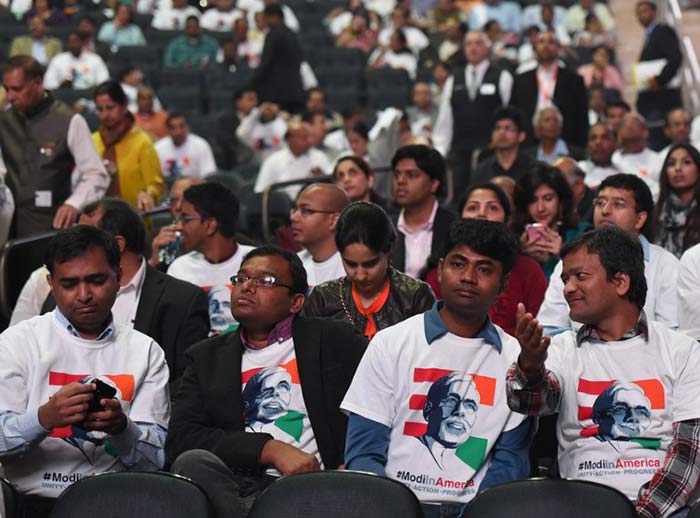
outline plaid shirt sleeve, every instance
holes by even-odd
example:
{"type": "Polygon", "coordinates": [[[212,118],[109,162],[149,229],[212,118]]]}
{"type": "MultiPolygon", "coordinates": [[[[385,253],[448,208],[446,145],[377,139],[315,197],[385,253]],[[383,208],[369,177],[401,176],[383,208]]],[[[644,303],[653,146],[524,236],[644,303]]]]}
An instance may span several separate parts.
{"type": "Polygon", "coordinates": [[[647,489],[642,491],[636,505],[639,518],[653,518],[664,517],[687,504],[692,493],[700,479],[700,458],[698,454],[700,447],[700,418],[673,423],[674,432],[673,437],[667,453],[663,468],[656,472],[647,489]]]}
{"type": "Polygon", "coordinates": [[[557,412],[561,398],[561,384],[555,374],[544,368],[537,375],[529,377],[522,371],[516,361],[509,368],[506,375],[506,389],[508,406],[513,411],[531,416],[549,415],[557,412]]]}

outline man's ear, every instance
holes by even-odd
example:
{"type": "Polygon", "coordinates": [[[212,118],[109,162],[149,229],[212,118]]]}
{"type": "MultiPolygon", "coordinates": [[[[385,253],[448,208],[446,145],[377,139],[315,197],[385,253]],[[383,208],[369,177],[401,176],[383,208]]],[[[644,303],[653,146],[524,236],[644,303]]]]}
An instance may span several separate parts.
{"type": "Polygon", "coordinates": [[[52,292],[53,292],[53,279],[51,274],[49,272],[46,277],[47,283],[48,283],[50,287],[52,292]]]}
{"type": "Polygon", "coordinates": [[[438,262],[437,268],[438,278],[438,282],[441,286],[442,282],[442,275],[444,264],[444,259],[440,258],[438,262]]]}
{"type": "Polygon", "coordinates": [[[527,136],[526,132],[522,131],[520,131],[518,137],[518,142],[521,143],[525,140],[527,136]]]}
{"type": "Polygon", "coordinates": [[[218,231],[219,223],[218,225],[218,220],[215,218],[211,217],[206,220],[205,227],[206,234],[209,236],[213,236],[218,231]]]}
{"type": "Polygon", "coordinates": [[[631,279],[628,273],[619,272],[614,275],[612,282],[615,286],[617,294],[622,298],[626,296],[629,291],[630,287],[630,283],[631,279]]]}
{"type": "Polygon", "coordinates": [[[431,182],[431,193],[435,195],[436,195],[440,187],[440,180],[436,179],[432,179],[431,182]]]}
{"type": "Polygon", "coordinates": [[[114,236],[119,248],[121,254],[123,255],[125,250],[126,250],[126,243],[125,238],[121,235],[118,235],[114,236]]]}
{"type": "Polygon", "coordinates": [[[299,293],[293,295],[293,299],[289,309],[290,313],[294,315],[298,314],[302,309],[305,303],[306,298],[304,294],[297,294],[299,293]]]}
{"type": "Polygon", "coordinates": [[[644,211],[642,211],[637,213],[637,218],[635,224],[635,230],[637,231],[641,231],[641,230],[644,226],[648,218],[648,212],[644,211]]]}
{"type": "Polygon", "coordinates": [[[332,232],[335,232],[336,227],[339,220],[340,214],[341,213],[337,212],[332,214],[331,215],[329,227],[332,232]]]}

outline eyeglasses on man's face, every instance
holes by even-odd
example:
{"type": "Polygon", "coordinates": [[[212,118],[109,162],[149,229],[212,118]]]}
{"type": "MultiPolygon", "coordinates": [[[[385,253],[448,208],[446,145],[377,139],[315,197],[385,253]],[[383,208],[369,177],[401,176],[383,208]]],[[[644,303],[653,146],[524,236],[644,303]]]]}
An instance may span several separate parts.
{"type": "Polygon", "coordinates": [[[174,220],[174,224],[176,225],[181,222],[185,224],[191,221],[196,220],[202,221],[204,219],[203,218],[199,216],[194,216],[185,214],[181,214],[177,216],[176,216],[174,220]]]}
{"type": "Polygon", "coordinates": [[[287,288],[291,290],[292,287],[283,283],[273,275],[263,275],[258,277],[254,277],[242,274],[230,276],[231,285],[240,287],[248,281],[252,281],[253,285],[257,287],[270,288],[278,286],[287,288]]]}
{"type": "Polygon", "coordinates": [[[313,209],[306,207],[292,207],[290,210],[290,215],[294,216],[293,215],[298,212],[302,217],[306,217],[315,214],[319,213],[326,214],[332,214],[338,211],[319,210],[313,209]]]}

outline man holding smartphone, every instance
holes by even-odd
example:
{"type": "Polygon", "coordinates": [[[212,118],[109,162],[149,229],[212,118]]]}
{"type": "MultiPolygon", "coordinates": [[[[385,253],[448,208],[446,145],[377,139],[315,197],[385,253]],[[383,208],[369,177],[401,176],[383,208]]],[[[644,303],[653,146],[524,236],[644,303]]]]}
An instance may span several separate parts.
{"type": "Polygon", "coordinates": [[[114,322],[111,314],[121,276],[119,247],[114,237],[95,227],[81,225],[59,232],[49,244],[46,253],[47,278],[57,305],[54,311],[19,323],[0,335],[0,457],[6,476],[21,494],[25,518],[48,516],[58,495],[71,484],[90,474],[111,471],[161,469],[164,461],[163,449],[169,416],[168,371],[162,348],[144,334],[114,322]]]}

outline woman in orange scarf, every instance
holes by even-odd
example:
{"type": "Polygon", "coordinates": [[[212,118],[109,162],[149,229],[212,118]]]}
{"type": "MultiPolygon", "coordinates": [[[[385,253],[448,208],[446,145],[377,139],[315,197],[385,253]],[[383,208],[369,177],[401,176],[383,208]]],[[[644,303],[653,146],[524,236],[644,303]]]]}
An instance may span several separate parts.
{"type": "Polygon", "coordinates": [[[390,326],[429,309],[436,300],[429,286],[390,267],[389,260],[396,237],[396,232],[390,218],[382,208],[375,204],[367,202],[356,202],[347,207],[340,216],[336,228],[335,241],[342,258],[346,277],[324,283],[314,288],[304,308],[304,315],[308,317],[321,317],[345,320],[354,325],[358,331],[370,339],[380,330],[390,326]]]}

